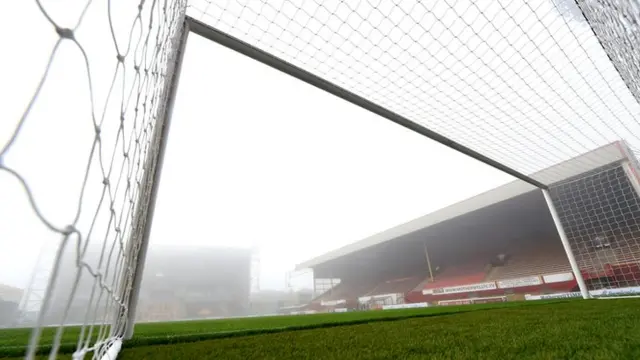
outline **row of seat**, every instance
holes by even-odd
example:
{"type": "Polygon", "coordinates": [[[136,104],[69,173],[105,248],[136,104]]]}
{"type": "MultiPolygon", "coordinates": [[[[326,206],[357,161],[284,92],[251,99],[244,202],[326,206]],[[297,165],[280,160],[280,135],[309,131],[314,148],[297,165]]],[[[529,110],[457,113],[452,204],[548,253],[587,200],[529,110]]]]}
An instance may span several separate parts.
{"type": "MultiPolygon", "coordinates": [[[[322,301],[348,299],[355,299],[359,297],[398,293],[403,294],[413,291],[451,286],[477,283],[485,281],[491,281],[504,280],[537,275],[571,272],[571,267],[561,244],[542,243],[518,248],[501,266],[490,266],[488,259],[482,258],[459,265],[447,267],[436,272],[433,282],[428,274],[428,268],[424,273],[409,277],[373,282],[361,282],[357,284],[342,283],[316,300],[322,301]]],[[[602,260],[603,250],[585,250],[578,253],[576,257],[580,267],[584,269],[594,268],[598,264],[604,264],[637,263],[640,258],[640,243],[635,242],[620,244],[608,252],[613,254],[613,259],[602,260]]],[[[509,255],[509,250],[504,252],[509,255]]]]}
{"type": "Polygon", "coordinates": [[[542,244],[538,246],[532,246],[528,248],[520,249],[517,254],[509,258],[503,266],[493,267],[486,279],[492,281],[510,279],[522,277],[567,272],[572,270],[563,248],[558,244],[542,244]]]}

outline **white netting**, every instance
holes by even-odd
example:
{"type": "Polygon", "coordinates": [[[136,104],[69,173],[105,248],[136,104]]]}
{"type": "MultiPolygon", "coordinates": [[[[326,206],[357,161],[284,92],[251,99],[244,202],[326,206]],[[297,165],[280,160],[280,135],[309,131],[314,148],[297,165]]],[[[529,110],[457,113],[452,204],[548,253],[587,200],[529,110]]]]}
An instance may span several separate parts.
{"type": "Polygon", "coordinates": [[[572,246],[573,252],[587,286],[591,290],[622,288],[631,288],[640,286],[640,241],[640,201],[635,170],[626,162],[606,166],[553,186],[551,193],[566,233],[572,246]]]}
{"type": "MultiPolygon", "coordinates": [[[[568,224],[570,239],[584,273],[593,273],[594,267],[613,266],[625,262],[639,263],[640,254],[631,251],[635,246],[636,194],[624,172],[591,185],[586,192],[580,189],[595,178],[586,172],[620,163],[629,157],[636,165],[633,154],[640,146],[640,105],[637,50],[639,9],[637,1],[571,1],[555,0],[481,1],[465,0],[417,1],[231,1],[223,2],[201,0],[192,2],[188,13],[196,19],[312,73],[504,164],[545,184],[554,184],[552,194],[560,205],[561,221],[568,224]],[[616,257],[603,259],[600,253],[583,249],[598,230],[616,238],[616,257]],[[575,230],[575,217],[582,217],[582,230],[575,230]],[[594,199],[609,205],[584,205],[594,199]],[[624,202],[615,196],[619,191],[625,194],[624,202]]],[[[601,281],[615,282],[612,286],[627,286],[640,280],[639,273],[628,267],[601,281]]]]}
{"type": "MultiPolygon", "coordinates": [[[[34,327],[26,356],[32,359],[36,353],[55,355],[60,352],[73,353],[74,358],[83,358],[88,355],[99,358],[123,337],[127,321],[130,295],[159,147],[173,67],[183,27],[186,2],[181,0],[161,1],[42,1],[5,4],[0,12],[14,16],[29,24],[29,31],[14,33],[18,48],[29,52],[19,59],[25,63],[3,68],[3,98],[19,105],[20,111],[13,111],[13,104],[7,104],[0,139],[0,179],[7,195],[21,194],[3,214],[11,217],[11,209],[29,211],[16,215],[30,220],[10,242],[34,241],[33,237],[39,237],[49,251],[50,264],[39,264],[28,299],[24,299],[20,325],[34,327]],[[43,283],[42,268],[47,276],[43,283]]],[[[17,343],[16,347],[25,350],[25,344],[17,343]]],[[[11,19],[3,19],[3,23],[11,25],[11,19]]]]}
{"type": "MultiPolygon", "coordinates": [[[[611,63],[575,3],[568,1],[474,1],[470,0],[412,1],[364,1],[360,2],[328,1],[216,1],[200,0],[191,2],[190,15],[218,29],[270,53],[471,148],[525,174],[531,174],[617,140],[625,139],[635,150],[640,145],[639,130],[640,107],[611,63]]],[[[592,163],[572,164],[577,172],[592,168],[592,163]]],[[[534,175],[536,179],[546,182],[550,179],[534,175]]]]}
{"type": "Polygon", "coordinates": [[[640,101],[640,54],[637,50],[640,46],[640,3],[636,0],[621,1],[607,0],[580,0],[578,3],[585,17],[592,28],[616,69],[621,75],[626,84],[636,99],[640,101]]]}

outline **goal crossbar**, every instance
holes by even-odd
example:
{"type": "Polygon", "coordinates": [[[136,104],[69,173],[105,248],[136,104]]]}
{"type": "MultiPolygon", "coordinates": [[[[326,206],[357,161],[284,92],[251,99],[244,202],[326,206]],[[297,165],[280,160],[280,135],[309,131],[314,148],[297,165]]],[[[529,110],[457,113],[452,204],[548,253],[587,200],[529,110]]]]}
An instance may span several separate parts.
{"type": "Polygon", "coordinates": [[[289,75],[308,84],[321,89],[344,100],[373,113],[450,148],[488,165],[541,189],[548,189],[547,185],[470,148],[459,143],[430,129],[360,96],[329,81],[313,74],[282,59],[215,28],[205,23],[187,16],[186,21],[189,25],[190,30],[196,34],[289,75]]]}

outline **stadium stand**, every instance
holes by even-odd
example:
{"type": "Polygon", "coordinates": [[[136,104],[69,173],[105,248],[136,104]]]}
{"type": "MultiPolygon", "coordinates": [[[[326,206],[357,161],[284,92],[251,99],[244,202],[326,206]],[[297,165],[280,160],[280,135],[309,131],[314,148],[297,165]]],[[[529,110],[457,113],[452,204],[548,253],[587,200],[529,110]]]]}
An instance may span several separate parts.
{"type": "Polygon", "coordinates": [[[337,301],[343,300],[349,302],[355,301],[360,297],[367,293],[371,289],[375,287],[375,284],[369,280],[370,281],[356,282],[347,282],[341,283],[314,300],[323,304],[332,304],[337,301]]]}
{"type": "Polygon", "coordinates": [[[634,263],[638,263],[638,259],[640,259],[640,243],[635,242],[630,244],[627,246],[619,247],[615,248],[616,262],[619,264],[634,263]]]}
{"type": "Polygon", "coordinates": [[[470,259],[463,263],[447,267],[435,276],[433,282],[428,282],[424,287],[424,289],[429,289],[477,283],[483,281],[486,276],[488,261],[483,255],[475,258],[470,259]]]}
{"type": "Polygon", "coordinates": [[[577,260],[581,267],[587,270],[587,278],[591,279],[594,287],[601,287],[605,288],[612,287],[637,286],[640,285],[640,264],[638,260],[640,257],[640,244],[635,237],[632,241],[618,242],[614,237],[611,242],[607,242],[606,246],[591,246],[583,248],[581,252],[576,255],[577,260]]]}
{"type": "Polygon", "coordinates": [[[494,266],[486,280],[502,280],[530,276],[567,272],[571,272],[571,267],[561,244],[548,241],[541,241],[538,245],[521,248],[513,245],[510,250],[504,252],[510,255],[507,261],[501,266],[494,266]]]}
{"type": "MultiPolygon", "coordinates": [[[[366,298],[368,303],[376,303],[387,294],[405,294],[401,297],[388,297],[406,303],[455,304],[458,298],[463,304],[510,299],[524,299],[526,294],[536,295],[577,290],[577,283],[545,201],[540,192],[516,181],[379,233],[298,265],[297,270],[312,269],[317,279],[332,278],[341,280],[340,285],[317,297],[311,306],[320,311],[331,309],[337,300],[346,300],[339,306],[353,306],[353,300],[366,298]]],[[[616,142],[540,172],[538,176],[561,184],[554,200],[565,205],[559,212],[568,220],[564,226],[582,275],[591,289],[636,286],[640,277],[640,225],[632,220],[640,216],[636,208],[613,212],[611,204],[637,196],[619,163],[629,159],[623,142],[616,142]],[[568,205],[585,206],[603,212],[608,222],[598,229],[589,228],[582,220],[570,216],[578,211],[568,205]],[[610,190],[596,194],[585,190],[594,184],[610,190]],[[607,231],[608,236],[596,235],[597,231],[607,231]],[[576,166],[576,164],[590,164],[591,168],[576,166]]]]}
{"type": "MultiPolygon", "coordinates": [[[[517,242],[505,245],[500,242],[488,244],[483,249],[473,248],[469,251],[459,250],[464,255],[454,260],[445,258],[432,268],[433,280],[427,275],[428,269],[426,263],[421,267],[411,267],[408,276],[392,278],[373,272],[360,274],[358,278],[351,278],[342,282],[329,291],[317,297],[310,308],[321,311],[331,311],[336,308],[358,306],[354,299],[359,299],[360,308],[374,308],[381,304],[388,305],[405,303],[428,302],[447,302],[454,305],[456,299],[464,300],[470,298],[480,301],[485,298],[511,296],[519,294],[539,294],[572,291],[576,286],[576,282],[571,273],[571,268],[560,242],[551,236],[541,237],[534,236],[527,238],[520,238],[517,242]],[[442,290],[451,289],[451,293],[442,290]]],[[[612,277],[614,273],[610,265],[608,274],[612,277]]],[[[584,274],[587,279],[589,274],[584,274]]]]}
{"type": "Polygon", "coordinates": [[[414,289],[418,284],[422,283],[423,279],[424,278],[415,276],[416,277],[411,277],[388,280],[382,282],[377,285],[370,291],[363,295],[368,296],[390,294],[404,294],[414,289]]]}

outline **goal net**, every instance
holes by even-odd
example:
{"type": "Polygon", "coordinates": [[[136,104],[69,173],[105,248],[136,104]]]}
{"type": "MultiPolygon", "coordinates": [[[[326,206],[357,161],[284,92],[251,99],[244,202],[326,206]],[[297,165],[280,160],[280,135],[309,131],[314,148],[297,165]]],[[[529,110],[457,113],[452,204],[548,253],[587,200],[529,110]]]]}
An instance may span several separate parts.
{"type": "Polygon", "coordinates": [[[553,197],[575,257],[587,286],[595,296],[610,295],[625,295],[640,294],[640,229],[639,225],[640,215],[640,203],[637,170],[628,160],[598,168],[586,174],[556,184],[552,189],[553,197]]]}
{"type": "MultiPolygon", "coordinates": [[[[176,85],[177,66],[185,41],[185,22],[198,25],[201,35],[226,42],[247,55],[282,64],[321,88],[333,87],[333,93],[396,122],[509,171],[531,185],[549,189],[566,242],[569,260],[575,259],[574,276],[583,278],[591,291],[640,287],[638,151],[640,144],[639,72],[638,0],[522,0],[358,1],[249,1],[165,0],[134,3],[127,1],[33,2],[0,14],[20,14],[20,23],[3,17],[3,34],[9,34],[27,20],[31,30],[7,37],[7,48],[24,50],[25,56],[9,57],[10,65],[2,67],[4,98],[11,99],[3,117],[15,121],[0,123],[0,190],[14,194],[0,215],[11,221],[21,215],[31,220],[17,223],[13,242],[41,241],[28,246],[55,250],[42,258],[22,303],[21,325],[33,327],[26,357],[71,352],[75,358],[113,356],[130,334],[153,206],[170,109],[176,85]]],[[[17,345],[2,354],[21,355],[25,346],[17,345]]]]}
{"type": "MultiPolygon", "coordinates": [[[[162,141],[176,61],[178,57],[186,8],[185,0],[145,1],[23,2],[1,12],[28,21],[31,35],[17,36],[18,40],[7,40],[14,49],[27,48],[26,52],[3,76],[3,84],[12,87],[12,94],[3,94],[7,107],[0,133],[0,187],[7,189],[1,197],[7,199],[18,215],[2,211],[10,230],[12,218],[21,222],[18,235],[10,241],[35,253],[43,249],[13,325],[33,328],[25,358],[42,355],[73,354],[73,358],[115,358],[131,322],[139,280],[137,268],[144,257],[143,239],[148,235],[147,219],[162,149],[162,141]]],[[[17,342],[13,347],[3,348],[4,355],[23,356],[26,344],[17,342]]],[[[24,23],[3,18],[3,26],[21,27],[24,23]]],[[[4,35],[12,32],[4,28],[4,35]]]]}
{"type": "MultiPolygon", "coordinates": [[[[526,176],[539,187],[548,188],[560,228],[564,227],[568,259],[573,265],[574,275],[597,295],[602,288],[626,288],[627,293],[640,283],[638,243],[638,199],[636,151],[640,145],[639,63],[636,49],[640,42],[636,29],[639,16],[637,1],[592,0],[498,1],[369,1],[354,3],[336,1],[282,2],[255,2],[233,1],[222,3],[203,0],[191,2],[190,15],[220,32],[233,36],[252,50],[238,50],[265,62],[271,61],[255,55],[256,48],[339,87],[334,93],[406,126],[406,121],[423,126],[526,176]]],[[[312,84],[327,89],[321,82],[311,80],[312,84]]]]}

